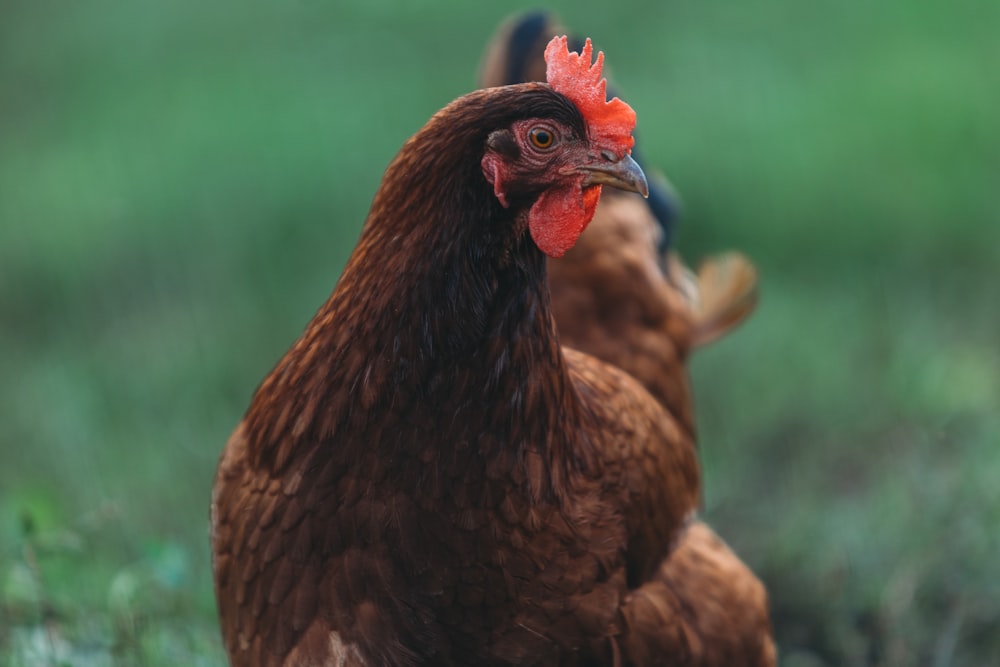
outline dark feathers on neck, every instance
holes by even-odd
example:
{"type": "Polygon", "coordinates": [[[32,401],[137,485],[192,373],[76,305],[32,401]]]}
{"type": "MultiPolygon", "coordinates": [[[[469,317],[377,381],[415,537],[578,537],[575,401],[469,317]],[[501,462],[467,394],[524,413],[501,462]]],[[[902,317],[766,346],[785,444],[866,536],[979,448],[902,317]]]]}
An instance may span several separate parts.
{"type": "MultiPolygon", "coordinates": [[[[517,420],[520,412],[536,410],[555,393],[560,403],[566,384],[563,362],[550,312],[544,257],[526,232],[526,201],[506,209],[499,204],[480,167],[488,134],[523,118],[550,118],[582,128],[582,120],[573,104],[543,84],[526,84],[470,93],[441,110],[405,144],[386,171],[358,243],[333,294],[257,392],[246,419],[257,422],[262,457],[268,443],[366,431],[368,420],[385,420],[414,410],[445,416],[467,404],[471,395],[493,404],[497,415],[479,414],[480,419],[517,420]],[[539,405],[526,404],[527,395],[539,405]]],[[[550,419],[534,419],[543,429],[550,419]]]]}

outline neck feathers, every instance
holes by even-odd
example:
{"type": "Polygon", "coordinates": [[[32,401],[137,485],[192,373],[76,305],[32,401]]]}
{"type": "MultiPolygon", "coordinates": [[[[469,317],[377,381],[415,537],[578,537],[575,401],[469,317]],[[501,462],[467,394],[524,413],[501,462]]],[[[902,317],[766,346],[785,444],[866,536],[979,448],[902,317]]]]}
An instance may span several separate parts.
{"type": "MultiPolygon", "coordinates": [[[[445,117],[453,103],[407,143],[387,170],[359,242],[332,296],[258,390],[247,416],[259,438],[259,454],[279,467],[287,441],[331,440],[344,447],[381,445],[390,449],[409,444],[387,436],[392,421],[447,437],[464,438],[489,431],[500,442],[547,439],[568,396],[568,382],[551,314],[544,257],[525,232],[527,211],[501,208],[478,166],[488,131],[445,117]],[[526,423],[541,433],[525,434],[526,423]]],[[[487,100],[474,100],[480,110],[487,100]]]]}

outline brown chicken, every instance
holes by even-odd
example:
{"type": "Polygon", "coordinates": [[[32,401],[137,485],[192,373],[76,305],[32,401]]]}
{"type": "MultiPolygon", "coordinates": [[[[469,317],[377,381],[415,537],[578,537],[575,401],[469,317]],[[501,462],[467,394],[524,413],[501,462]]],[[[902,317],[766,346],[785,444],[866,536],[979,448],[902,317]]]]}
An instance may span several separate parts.
{"type": "MultiPolygon", "coordinates": [[[[751,313],[757,300],[757,274],[752,264],[738,253],[729,253],[706,260],[695,278],[676,254],[669,250],[678,209],[676,195],[665,179],[651,181],[649,199],[618,189],[603,194],[592,221],[573,248],[562,257],[550,260],[548,268],[553,311],[561,342],[628,371],[656,396],[692,435],[696,427],[686,364],[689,353],[733,329],[751,313]]],[[[691,665],[772,665],[776,660],[770,633],[766,594],[758,579],[704,523],[695,523],[660,569],[658,600],[672,599],[676,604],[664,613],[680,616],[691,647],[691,665]]],[[[550,13],[535,12],[516,17],[500,27],[485,52],[479,83],[486,87],[544,79],[545,66],[542,54],[548,39],[565,31],[550,13]]],[[[632,156],[645,168],[636,146],[632,156]]]]}
{"type": "MultiPolygon", "coordinates": [[[[757,274],[752,264],[741,254],[733,252],[707,259],[695,277],[676,253],[670,250],[679,208],[677,195],[663,176],[651,179],[648,199],[620,189],[604,193],[593,219],[574,247],[562,257],[549,262],[548,273],[553,308],[561,343],[600,358],[630,373],[667,406],[690,433],[694,433],[694,413],[686,365],[689,352],[724,335],[748,317],[757,303],[757,274]]],[[[514,17],[499,28],[484,53],[479,82],[484,88],[546,79],[543,52],[549,39],[566,31],[549,12],[537,11],[514,17]]],[[[649,173],[636,145],[631,156],[649,173]]]]}
{"type": "Polygon", "coordinates": [[[719,603],[690,589],[725,575],[707,550],[688,573],[662,570],[674,543],[704,529],[688,521],[698,502],[698,466],[690,438],[672,415],[631,376],[592,357],[560,347],[552,320],[544,259],[567,251],[593,215],[604,185],[644,192],[643,173],[628,155],[635,114],[621,101],[606,102],[599,64],[590,67],[591,53],[568,54],[565,38],[550,45],[549,84],[524,84],[470,93],[442,109],[403,148],[387,169],[356,248],[333,293],[297,342],[259,387],[221,457],[212,499],[212,548],[216,590],[226,651],[236,665],[687,664],[717,628],[697,610],[680,615],[679,608],[719,603]]]}

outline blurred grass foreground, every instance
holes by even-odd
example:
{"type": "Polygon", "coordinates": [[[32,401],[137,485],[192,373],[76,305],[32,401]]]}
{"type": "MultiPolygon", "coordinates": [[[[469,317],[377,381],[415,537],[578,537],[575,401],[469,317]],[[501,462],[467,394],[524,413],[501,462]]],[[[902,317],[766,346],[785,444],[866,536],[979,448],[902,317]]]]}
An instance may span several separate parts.
{"type": "MultiPolygon", "coordinates": [[[[255,387],[334,286],[388,159],[431,113],[472,87],[481,47],[509,10],[454,2],[230,3],[7,0],[0,25],[0,602],[0,663],[15,665],[222,665],[207,549],[207,506],[217,455],[255,387]]],[[[758,263],[763,281],[761,306],[747,326],[693,361],[705,475],[705,515],[768,584],[784,665],[1000,665],[1000,156],[1000,2],[810,3],[755,0],[729,7],[686,1],[554,3],[563,21],[607,51],[620,88],[638,112],[646,157],[670,175],[686,202],[678,246],[689,260],[726,248],[740,248],[758,263]]]]}

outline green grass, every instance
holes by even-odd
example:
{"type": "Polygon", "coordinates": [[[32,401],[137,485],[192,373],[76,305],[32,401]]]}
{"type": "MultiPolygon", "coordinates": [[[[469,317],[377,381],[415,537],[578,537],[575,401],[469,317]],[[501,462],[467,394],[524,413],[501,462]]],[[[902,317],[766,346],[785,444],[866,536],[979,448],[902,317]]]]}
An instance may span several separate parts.
{"type": "MultiPolygon", "coordinates": [[[[482,45],[507,11],[451,2],[277,3],[32,2],[8,1],[0,27],[0,506],[0,662],[16,665],[224,664],[215,622],[207,544],[208,495],[217,455],[255,387],[329,292],[353,244],[382,170],[404,140],[444,103],[471,88],[482,45]]],[[[768,584],[784,665],[979,665],[1000,663],[1000,315],[996,293],[1000,278],[1000,92],[994,68],[1000,60],[1000,4],[983,2],[802,3],[760,0],[727,7],[687,0],[673,3],[556,3],[563,20],[605,49],[621,90],[637,110],[647,156],[670,175],[685,200],[679,246],[687,258],[738,247],[756,260],[762,275],[762,306],[739,333],[698,355],[693,364],[706,482],[706,516],[768,584]]]]}

